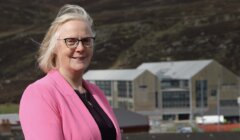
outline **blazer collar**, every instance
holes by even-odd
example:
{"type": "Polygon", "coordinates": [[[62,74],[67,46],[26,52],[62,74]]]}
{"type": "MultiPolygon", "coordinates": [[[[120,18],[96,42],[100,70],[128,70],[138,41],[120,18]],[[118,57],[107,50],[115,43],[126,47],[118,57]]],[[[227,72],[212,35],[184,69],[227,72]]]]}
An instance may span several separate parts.
{"type": "Polygon", "coordinates": [[[67,95],[71,95],[76,92],[74,90],[69,83],[64,78],[59,71],[54,69],[55,70],[52,70],[47,73],[47,77],[49,77],[57,86],[61,91],[63,94],[67,95]]]}
{"type": "MultiPolygon", "coordinates": [[[[68,95],[72,95],[74,93],[75,95],[75,91],[74,90],[68,82],[64,78],[58,70],[54,69],[54,70],[49,71],[47,75],[47,77],[49,77],[57,86],[62,92],[63,94],[68,95]]],[[[83,79],[83,84],[84,86],[90,93],[94,95],[95,93],[94,89],[91,88],[93,87],[90,87],[88,83],[84,80],[83,79]]]]}

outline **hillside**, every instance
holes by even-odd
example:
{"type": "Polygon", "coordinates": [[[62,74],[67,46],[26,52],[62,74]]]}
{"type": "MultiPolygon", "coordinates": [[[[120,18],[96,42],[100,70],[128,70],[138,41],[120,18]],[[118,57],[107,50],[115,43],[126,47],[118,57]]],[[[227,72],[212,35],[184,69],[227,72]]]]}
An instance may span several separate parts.
{"type": "MultiPolygon", "coordinates": [[[[86,1],[68,0],[68,2],[81,5],[86,8],[95,21],[95,29],[97,33],[94,56],[90,69],[121,68],[133,68],[144,62],[198,59],[214,59],[221,63],[236,74],[240,75],[240,48],[239,44],[240,32],[240,0],[153,0],[149,1],[141,0],[90,0],[86,1]]],[[[0,22],[0,94],[0,103],[11,102],[19,102],[22,92],[26,85],[43,75],[36,65],[36,53],[39,47],[35,41],[40,42],[60,6],[65,3],[65,0],[54,0],[44,1],[36,0],[33,2],[29,0],[25,0],[24,3],[16,0],[10,0],[6,2],[0,2],[1,17],[0,22]]]]}

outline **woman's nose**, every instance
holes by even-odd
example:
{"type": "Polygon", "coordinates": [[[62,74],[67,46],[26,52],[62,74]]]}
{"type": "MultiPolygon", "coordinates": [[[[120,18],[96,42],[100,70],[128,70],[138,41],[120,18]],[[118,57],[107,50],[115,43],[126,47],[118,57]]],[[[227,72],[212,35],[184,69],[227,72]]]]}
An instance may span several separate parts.
{"type": "Polygon", "coordinates": [[[80,40],[76,48],[76,50],[80,51],[85,49],[85,48],[82,42],[80,40]]]}

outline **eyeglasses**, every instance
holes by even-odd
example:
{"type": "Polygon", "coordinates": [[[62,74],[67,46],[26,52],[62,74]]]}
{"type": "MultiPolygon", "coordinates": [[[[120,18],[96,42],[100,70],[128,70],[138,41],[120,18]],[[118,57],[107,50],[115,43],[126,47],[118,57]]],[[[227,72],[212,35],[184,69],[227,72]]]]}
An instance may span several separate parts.
{"type": "Polygon", "coordinates": [[[85,37],[80,39],[76,38],[71,38],[57,39],[60,40],[64,40],[67,47],[71,49],[74,49],[78,47],[80,41],[84,47],[89,48],[93,47],[93,42],[95,39],[95,37],[85,37]]]}

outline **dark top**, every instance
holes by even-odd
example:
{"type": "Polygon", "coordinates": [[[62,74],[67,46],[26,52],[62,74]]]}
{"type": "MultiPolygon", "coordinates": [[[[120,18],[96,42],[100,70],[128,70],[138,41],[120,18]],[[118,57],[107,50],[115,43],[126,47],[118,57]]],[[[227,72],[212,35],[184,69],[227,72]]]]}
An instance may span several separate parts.
{"type": "Polygon", "coordinates": [[[102,109],[91,94],[89,92],[85,93],[81,93],[77,90],[75,90],[75,91],[87,108],[93,117],[97,124],[101,133],[102,140],[116,140],[116,130],[113,123],[112,122],[105,112],[102,109]]]}

